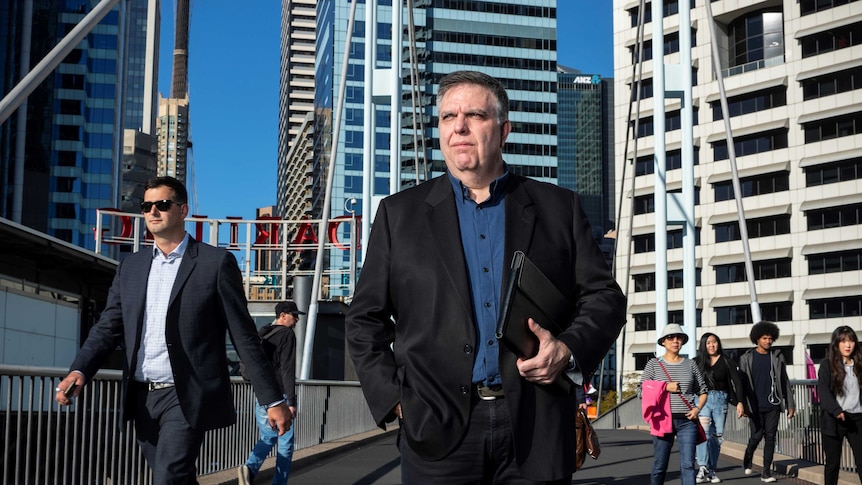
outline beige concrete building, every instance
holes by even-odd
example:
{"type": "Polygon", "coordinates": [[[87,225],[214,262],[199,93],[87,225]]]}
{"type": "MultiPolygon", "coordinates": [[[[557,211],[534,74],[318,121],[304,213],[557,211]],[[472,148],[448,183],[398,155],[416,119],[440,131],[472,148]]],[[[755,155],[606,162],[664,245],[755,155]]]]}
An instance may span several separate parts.
{"type": "Polygon", "coordinates": [[[159,143],[158,148],[158,175],[174,177],[187,184],[188,151],[191,145],[189,137],[189,101],[187,93],[183,98],[159,98],[159,114],[157,120],[157,131],[159,143]]]}
{"type": "MultiPolygon", "coordinates": [[[[816,362],[823,357],[832,329],[842,324],[862,331],[862,44],[862,0],[721,0],[712,2],[732,129],[759,302],[763,319],[777,322],[782,334],[776,345],[784,350],[792,377],[805,378],[806,351],[816,362]]],[[[621,351],[623,373],[641,369],[656,348],[655,271],[668,271],[668,323],[683,323],[682,227],[668,226],[667,268],[655,269],[655,239],[653,137],[654,51],[649,1],[646,14],[643,74],[636,155],[626,122],[632,95],[639,1],[614,0],[616,163],[617,191],[622,187],[628,198],[624,198],[616,269],[621,286],[629,288],[625,347],[621,351]],[[631,251],[630,274],[625,271],[631,251]],[[627,230],[633,212],[632,231],[627,230]]],[[[696,0],[691,11],[693,88],[697,248],[697,338],[707,331],[720,335],[726,350],[743,350],[752,347],[748,337],[752,322],[749,293],[718,88],[711,55],[709,22],[704,0],[696,0]]],[[[667,98],[663,112],[666,122],[667,192],[679,191],[682,185],[680,119],[680,98],[667,98]]],[[[664,65],[680,63],[678,1],[664,1],[664,65]]]]}

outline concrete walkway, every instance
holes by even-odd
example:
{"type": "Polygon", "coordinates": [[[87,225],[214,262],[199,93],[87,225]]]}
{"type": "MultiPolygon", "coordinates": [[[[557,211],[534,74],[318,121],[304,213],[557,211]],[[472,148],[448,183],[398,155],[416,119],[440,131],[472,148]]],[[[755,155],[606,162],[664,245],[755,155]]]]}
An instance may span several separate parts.
{"type": "MultiPolygon", "coordinates": [[[[400,485],[400,458],[395,443],[397,430],[386,433],[376,431],[295,452],[289,483],[293,485],[400,485]]],[[[597,430],[602,444],[602,453],[598,460],[588,459],[584,467],[574,475],[573,483],[581,485],[649,485],[653,453],[651,438],[647,431],[640,429],[622,429],[618,430],[597,430]]],[[[755,455],[755,475],[744,476],[741,460],[745,445],[725,442],[717,471],[723,483],[742,485],[760,483],[759,474],[762,456],[755,455]]],[[[779,483],[806,485],[823,484],[823,467],[776,454],[774,462],[779,483]]],[[[201,485],[236,484],[236,470],[232,470],[198,478],[201,485]]],[[[676,446],[672,453],[665,485],[680,485],[679,457],[676,446]]],[[[266,485],[270,483],[274,461],[271,457],[255,483],[259,485],[266,485]]],[[[843,472],[839,485],[859,484],[857,476],[843,472]]]]}

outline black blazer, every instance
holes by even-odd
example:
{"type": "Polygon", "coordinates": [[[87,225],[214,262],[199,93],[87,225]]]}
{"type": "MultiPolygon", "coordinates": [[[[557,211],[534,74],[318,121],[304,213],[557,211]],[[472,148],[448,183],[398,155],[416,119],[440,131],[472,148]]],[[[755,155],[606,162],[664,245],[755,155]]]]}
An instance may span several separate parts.
{"type": "MultiPolygon", "coordinates": [[[[412,449],[428,461],[443,458],[456,447],[466,431],[471,407],[473,351],[477,344],[467,270],[459,233],[457,211],[450,181],[446,175],[384,199],[378,210],[359,282],[346,318],[346,330],[350,352],[372,414],[380,426],[394,418],[391,411],[401,401],[403,416],[401,431],[412,449]]],[[[584,375],[592,374],[617,336],[625,320],[625,300],[596,244],[576,195],[568,190],[509,174],[505,204],[505,257],[497,271],[506,271],[516,249],[524,252],[578,306],[568,328],[558,336],[572,351],[584,375]]],[[[501,345],[500,364],[506,400],[513,423],[516,458],[523,475],[535,480],[555,480],[574,473],[576,396],[533,384],[521,378],[516,367],[517,357],[501,345]]]]}
{"type": "Polygon", "coordinates": [[[832,388],[832,374],[830,365],[828,360],[823,360],[820,364],[817,387],[820,399],[821,415],[821,430],[824,435],[838,437],[837,419],[836,416],[844,411],[839,404],[832,388]]]}
{"type": "MultiPolygon", "coordinates": [[[[241,274],[234,256],[225,250],[190,239],[171,292],[166,324],[166,340],[177,392],[183,413],[192,427],[202,430],[231,426],[237,419],[230,390],[225,335],[226,329],[248,371],[259,402],[272,403],[282,399],[273,370],[262,350],[254,322],[249,314],[242,286],[241,274]]],[[[134,417],[133,402],[129,399],[128,384],[132,378],[141,339],[148,277],[152,259],[152,247],[148,247],[129,256],[119,265],[108,295],[107,305],[97,324],[93,327],[71,366],[72,370],[82,371],[88,380],[93,377],[107,356],[119,345],[124,349],[123,416],[126,421],[134,417]]]]}

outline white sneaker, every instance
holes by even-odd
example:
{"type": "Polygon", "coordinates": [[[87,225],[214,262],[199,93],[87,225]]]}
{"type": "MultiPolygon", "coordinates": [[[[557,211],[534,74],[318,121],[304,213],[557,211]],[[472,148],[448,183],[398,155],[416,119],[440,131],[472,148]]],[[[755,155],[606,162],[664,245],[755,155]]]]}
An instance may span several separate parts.
{"type": "Polygon", "coordinates": [[[744,474],[747,475],[751,475],[753,474],[753,470],[751,468],[747,468],[744,470],[744,474]]]}
{"type": "Polygon", "coordinates": [[[242,465],[237,469],[238,475],[238,485],[253,485],[253,478],[247,465],[242,465]]]}
{"type": "Polygon", "coordinates": [[[710,483],[721,483],[721,479],[716,475],[715,471],[710,471],[709,478],[710,483]]]}
{"type": "Polygon", "coordinates": [[[696,483],[708,483],[709,481],[708,476],[709,470],[704,466],[700,466],[699,470],[696,476],[696,483]]]}
{"type": "Polygon", "coordinates": [[[773,482],[777,482],[777,480],[776,478],[772,476],[767,476],[769,477],[761,477],[761,481],[770,483],[773,482]]]}

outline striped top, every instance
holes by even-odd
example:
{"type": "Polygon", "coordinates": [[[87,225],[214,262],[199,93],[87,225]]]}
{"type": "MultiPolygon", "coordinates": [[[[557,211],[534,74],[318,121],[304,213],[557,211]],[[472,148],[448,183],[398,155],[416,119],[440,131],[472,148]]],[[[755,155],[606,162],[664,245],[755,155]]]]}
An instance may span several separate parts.
{"type": "MultiPolygon", "coordinates": [[[[671,414],[687,414],[690,409],[683,401],[684,397],[693,407],[698,404],[697,396],[708,392],[705,380],[693,360],[686,358],[677,363],[670,363],[662,360],[667,373],[662,369],[658,358],[652,358],[646,365],[641,377],[641,382],[649,380],[669,382],[668,373],[672,381],[679,383],[682,393],[670,393],[671,414]]],[[[641,390],[638,385],[638,395],[640,398],[641,390]]]]}

